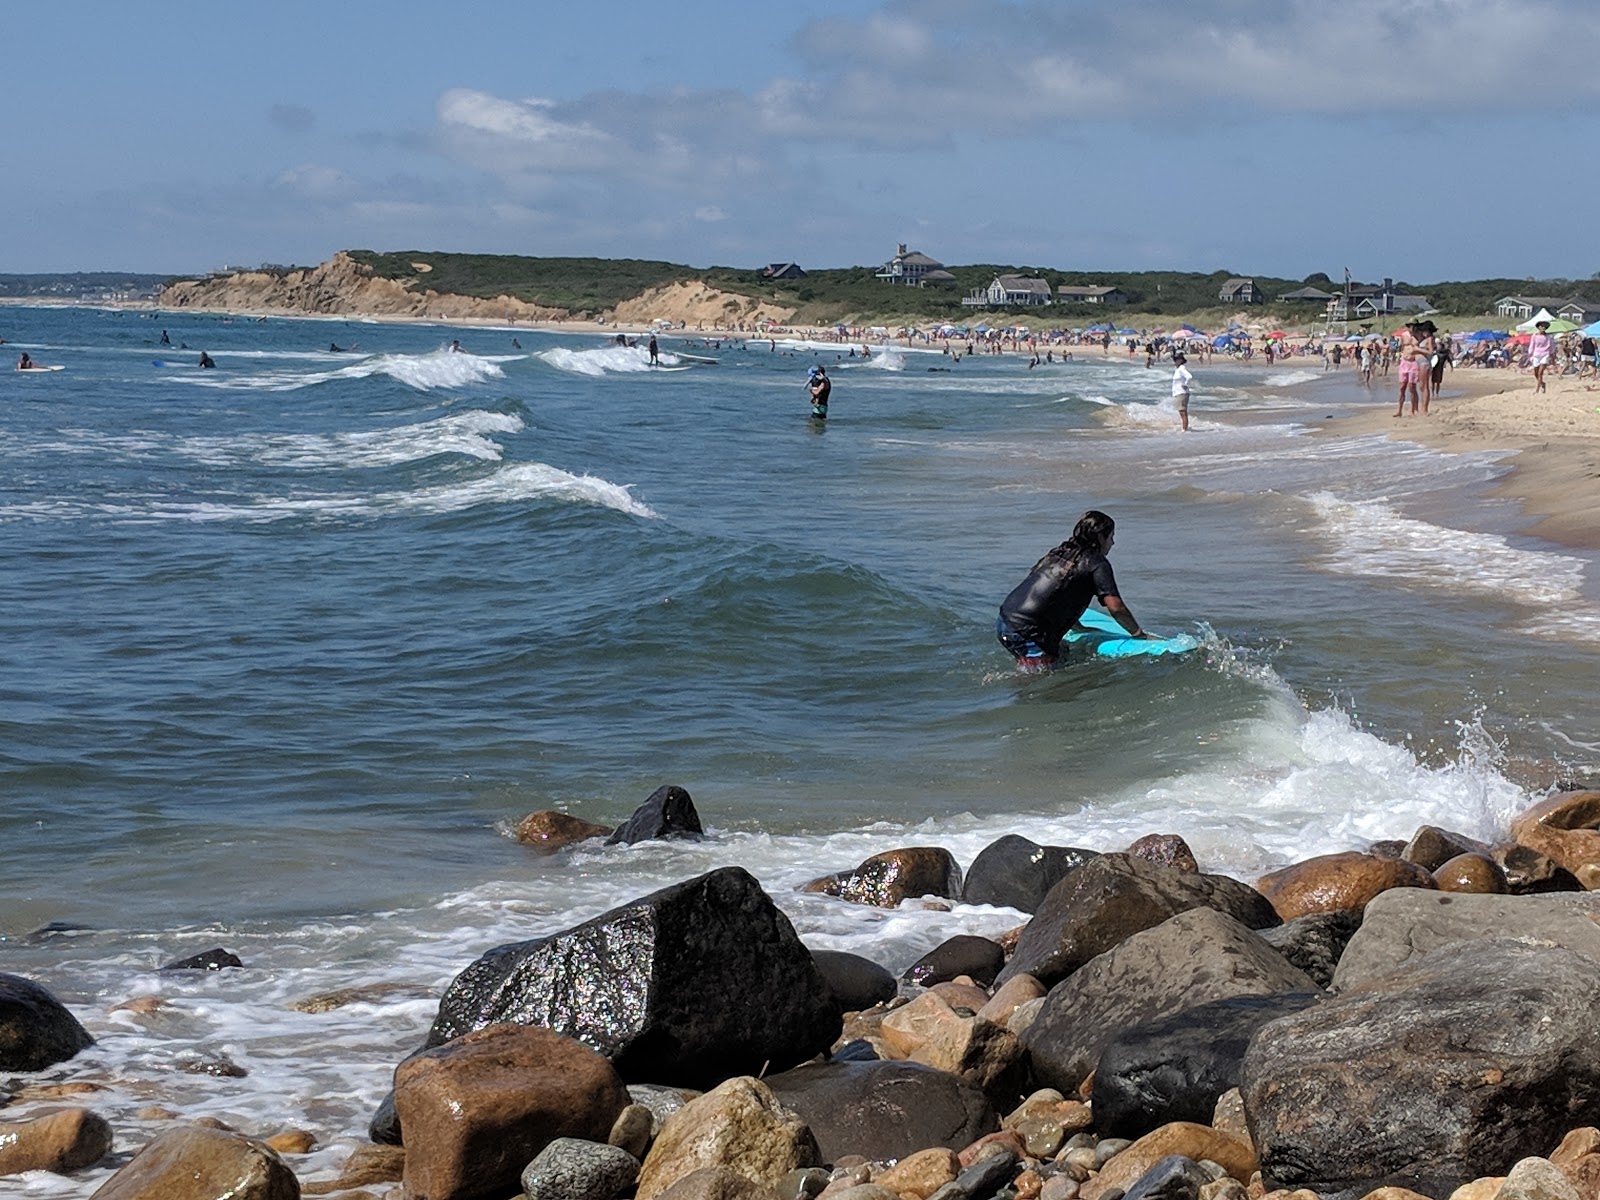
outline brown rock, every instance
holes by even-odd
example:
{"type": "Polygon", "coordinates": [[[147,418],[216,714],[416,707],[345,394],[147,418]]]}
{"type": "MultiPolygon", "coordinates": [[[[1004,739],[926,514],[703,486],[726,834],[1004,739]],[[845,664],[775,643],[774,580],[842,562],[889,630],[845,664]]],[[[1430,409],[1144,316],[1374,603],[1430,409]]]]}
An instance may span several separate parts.
{"type": "Polygon", "coordinates": [[[1270,1191],[1264,1191],[1260,1200],[1323,1200],[1316,1192],[1310,1189],[1279,1189],[1270,1191]]]}
{"type": "Polygon", "coordinates": [[[1429,825],[1420,826],[1401,854],[1404,859],[1429,871],[1435,871],[1447,861],[1462,854],[1473,853],[1488,855],[1491,848],[1487,844],[1454,832],[1429,825]]]}
{"type": "Polygon", "coordinates": [[[1212,1121],[1213,1128],[1248,1145],[1254,1145],[1246,1121],[1244,1104],[1241,1089],[1235,1087],[1222,1094],[1215,1105],[1212,1121]]]}
{"type": "Polygon", "coordinates": [[[1494,1200],[1505,1181],[1505,1177],[1482,1177],[1456,1188],[1451,1194],[1449,1200],[1494,1200]]]}
{"type": "Polygon", "coordinates": [[[1572,791],[1558,793],[1526,810],[1512,821],[1510,833],[1514,841],[1548,857],[1576,877],[1582,886],[1592,891],[1600,886],[1600,791],[1572,791]]]}
{"type": "Polygon", "coordinates": [[[104,1085],[86,1081],[75,1081],[63,1083],[36,1083],[28,1085],[11,1094],[10,1099],[18,1103],[69,1099],[101,1092],[106,1090],[104,1085]]]}
{"type": "Polygon", "coordinates": [[[1600,1153],[1590,1153],[1557,1164],[1582,1200],[1597,1200],[1600,1196],[1600,1153]]]}
{"type": "Polygon", "coordinates": [[[1342,852],[1308,859],[1262,877],[1257,886],[1284,920],[1319,912],[1360,911],[1376,895],[1395,887],[1437,888],[1433,877],[1419,866],[1396,859],[1384,859],[1356,852],[1342,852]]]}
{"type": "Polygon", "coordinates": [[[625,1086],[609,1060],[579,1042],[539,1027],[498,1023],[407,1058],[395,1070],[395,1105],[406,1147],[404,1182],[407,1194],[420,1200],[458,1200],[516,1192],[521,1170],[555,1137],[568,1137],[603,1142],[618,1115],[630,1102],[625,1086]]]}
{"type": "Polygon", "coordinates": [[[173,1120],[179,1118],[181,1114],[177,1111],[164,1106],[156,1105],[151,1105],[138,1108],[134,1114],[137,1119],[148,1121],[173,1120]]]}
{"type": "Polygon", "coordinates": [[[940,994],[929,991],[920,995],[913,1000],[886,1013],[879,1022],[879,1038],[895,1059],[907,1059],[924,1045],[943,1026],[958,1026],[968,1019],[958,1016],[940,994]]]}
{"type": "Polygon", "coordinates": [[[566,846],[589,839],[608,837],[614,832],[610,827],[597,824],[554,810],[532,812],[522,820],[516,829],[516,840],[544,853],[552,853],[566,846]]]}
{"type": "Polygon", "coordinates": [[[703,1167],[730,1167],[761,1186],[774,1187],[790,1170],[819,1164],[816,1141],[802,1120],[781,1105],[766,1084],[749,1077],[734,1077],[689,1103],[668,1119],[643,1162],[636,1190],[637,1200],[651,1200],[691,1173],[703,1167]]]}
{"type": "Polygon", "coordinates": [[[342,1166],[338,1177],[334,1180],[301,1184],[303,1195],[323,1195],[379,1183],[398,1182],[403,1176],[405,1152],[402,1147],[377,1144],[358,1145],[342,1166]]]}
{"type": "Polygon", "coordinates": [[[975,1018],[958,1019],[953,1022],[941,1024],[923,1044],[909,1056],[910,1060],[950,1073],[979,1088],[999,1107],[1015,1103],[1027,1081],[1027,1051],[1020,1039],[1004,1027],[975,1018]]]}
{"type": "Polygon", "coordinates": [[[779,1200],[777,1191],[772,1187],[757,1183],[729,1167],[716,1166],[699,1168],[682,1177],[670,1187],[659,1194],[658,1200],[779,1200]]]}
{"type": "Polygon", "coordinates": [[[223,1196],[233,1200],[298,1200],[300,1189],[293,1172],[272,1151],[259,1142],[231,1133],[192,1125],[169,1130],[151,1141],[129,1162],[93,1193],[92,1200],[215,1200],[223,1196]]]}
{"type": "Polygon", "coordinates": [[[1247,1186],[1229,1175],[1200,1186],[1199,1200],[1247,1200],[1249,1194],[1247,1186]]]}
{"type": "Polygon", "coordinates": [[[1149,834],[1138,839],[1128,848],[1127,853],[1156,864],[1193,874],[1199,873],[1199,866],[1192,851],[1183,838],[1175,834],[1149,834]]]}
{"type": "Polygon", "coordinates": [[[1491,856],[1505,874],[1510,894],[1516,895],[1585,890],[1576,877],[1545,854],[1516,842],[1491,849],[1491,856]]]}
{"type": "Polygon", "coordinates": [[[307,1130],[289,1129],[264,1139],[265,1144],[279,1154],[293,1154],[302,1155],[310,1153],[316,1146],[315,1136],[307,1130]]]}
{"type": "Polygon", "coordinates": [[[632,1103],[618,1115],[607,1138],[608,1144],[624,1150],[641,1161],[645,1156],[654,1131],[654,1117],[652,1111],[644,1104],[632,1103]]]}
{"type": "Polygon", "coordinates": [[[1520,1160],[1512,1167],[1497,1195],[1497,1200],[1579,1200],[1578,1194],[1561,1170],[1548,1160],[1537,1157],[1528,1157],[1520,1160]]]}
{"type": "Polygon", "coordinates": [[[926,896],[954,899],[961,895],[961,870],[947,850],[931,847],[913,847],[888,851],[871,857],[852,870],[814,880],[800,887],[805,892],[825,894],[851,902],[894,909],[906,900],[926,896]]]}
{"type": "Polygon", "coordinates": [[[1600,1130],[1592,1126],[1584,1126],[1569,1131],[1555,1150],[1547,1157],[1559,1166],[1564,1166],[1585,1156],[1600,1152],[1600,1130]]]}
{"type": "Polygon", "coordinates": [[[954,1152],[944,1148],[932,1148],[915,1153],[904,1158],[873,1181],[879,1185],[903,1196],[924,1200],[941,1186],[952,1181],[962,1168],[959,1159],[954,1152]]]}
{"type": "Polygon", "coordinates": [[[150,1016],[167,1007],[167,1003],[162,997],[153,995],[144,995],[127,1000],[112,1007],[109,1011],[114,1013],[121,1011],[130,1012],[137,1016],[150,1016]]]}
{"type": "Polygon", "coordinates": [[[1464,853],[1450,859],[1433,871],[1433,875],[1439,889],[1444,892],[1483,894],[1506,894],[1508,887],[1504,872],[1488,854],[1464,853]]]}
{"type": "Polygon", "coordinates": [[[1383,1186],[1375,1189],[1366,1194],[1361,1200],[1431,1200],[1431,1198],[1409,1189],[1398,1186],[1383,1186]]]}
{"type": "Polygon", "coordinates": [[[1058,1173],[1043,1181],[1039,1200],[1076,1200],[1081,1184],[1067,1173],[1058,1173]]]}
{"type": "Polygon", "coordinates": [[[963,982],[964,978],[940,983],[931,986],[928,990],[939,996],[953,1009],[965,1009],[974,1015],[990,1001],[990,995],[984,989],[969,981],[963,982]]]}
{"type": "Polygon", "coordinates": [[[1046,994],[1046,988],[1032,975],[1020,974],[1006,981],[977,1013],[979,1018],[1001,1025],[1008,1025],[1011,1018],[1019,1006],[1031,1000],[1040,999],[1046,994]]]}
{"type": "Polygon", "coordinates": [[[1012,1150],[1020,1160],[1026,1153],[1026,1147],[1022,1137],[1013,1129],[1003,1129],[979,1138],[958,1153],[959,1164],[964,1168],[996,1151],[992,1148],[999,1146],[1012,1150]]]}
{"type": "Polygon", "coordinates": [[[71,1108],[38,1114],[26,1121],[0,1124],[0,1177],[40,1169],[63,1175],[92,1165],[111,1151],[113,1139],[111,1127],[103,1117],[84,1108],[71,1108]]]}
{"type": "Polygon", "coordinates": [[[290,1007],[295,1011],[314,1014],[328,1012],[355,1003],[374,1003],[395,997],[430,998],[436,994],[432,989],[421,985],[396,982],[380,982],[337,989],[312,995],[294,1002],[290,1007]]]}
{"type": "Polygon", "coordinates": [[[1165,1156],[1176,1154],[1196,1160],[1209,1159],[1223,1168],[1229,1175],[1242,1182],[1247,1181],[1258,1168],[1255,1152],[1249,1145],[1207,1126],[1185,1122],[1173,1122],[1149,1133],[1109,1160],[1099,1172],[1079,1189],[1082,1200],[1099,1200],[1100,1195],[1113,1188],[1125,1190],[1165,1156]]]}

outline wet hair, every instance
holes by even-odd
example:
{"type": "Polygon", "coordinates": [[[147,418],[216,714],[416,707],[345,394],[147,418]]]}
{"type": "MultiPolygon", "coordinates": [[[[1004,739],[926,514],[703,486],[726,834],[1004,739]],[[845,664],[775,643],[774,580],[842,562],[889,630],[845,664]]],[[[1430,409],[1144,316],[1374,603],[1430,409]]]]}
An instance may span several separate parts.
{"type": "Polygon", "coordinates": [[[1114,532],[1114,521],[1110,516],[1097,510],[1087,510],[1076,523],[1068,539],[1045,554],[1034,567],[1035,571],[1050,566],[1067,567],[1089,554],[1100,554],[1114,532]]]}

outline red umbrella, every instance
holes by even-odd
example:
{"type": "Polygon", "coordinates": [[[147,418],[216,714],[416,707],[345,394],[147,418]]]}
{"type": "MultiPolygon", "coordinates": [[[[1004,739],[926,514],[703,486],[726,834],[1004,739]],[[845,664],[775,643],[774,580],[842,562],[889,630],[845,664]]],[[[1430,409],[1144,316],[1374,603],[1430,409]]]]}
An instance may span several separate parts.
{"type": "Polygon", "coordinates": [[[1279,330],[1268,332],[1265,336],[1269,339],[1283,339],[1288,336],[1285,331],[1279,330]]]}

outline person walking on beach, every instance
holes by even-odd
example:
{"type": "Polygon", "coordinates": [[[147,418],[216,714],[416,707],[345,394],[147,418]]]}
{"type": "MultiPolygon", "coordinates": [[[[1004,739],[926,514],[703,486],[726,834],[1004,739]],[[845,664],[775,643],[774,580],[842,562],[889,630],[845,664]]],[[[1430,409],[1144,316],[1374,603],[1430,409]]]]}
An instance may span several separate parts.
{"type": "MultiPolygon", "coordinates": [[[[1429,382],[1429,391],[1431,396],[1437,396],[1441,387],[1446,366],[1453,366],[1452,343],[1448,335],[1441,341],[1436,339],[1434,353],[1431,359],[1431,368],[1429,382]]],[[[1424,412],[1428,411],[1425,404],[1424,412]]]]}
{"type": "Polygon", "coordinates": [[[1530,339],[1528,347],[1528,357],[1536,383],[1535,393],[1546,393],[1545,374],[1552,360],[1555,347],[1555,340],[1548,332],[1550,322],[1541,321],[1536,324],[1535,332],[1530,339]]]}
{"type": "Polygon", "coordinates": [[[819,364],[810,369],[808,387],[812,408],[812,417],[821,420],[826,420],[828,413],[828,406],[831,393],[831,382],[826,373],[825,367],[819,364]]]}
{"type": "Polygon", "coordinates": [[[1175,367],[1171,385],[1173,401],[1179,415],[1182,431],[1189,432],[1189,416],[1188,411],[1193,375],[1186,367],[1187,357],[1180,352],[1172,356],[1175,367]]]}
{"type": "Polygon", "coordinates": [[[1107,556],[1114,542],[1114,520],[1105,513],[1090,509],[1079,519],[1067,540],[1046,553],[1000,605],[995,636],[1024,672],[1053,668],[1063,652],[1063,638],[1078,622],[1091,600],[1095,598],[1129,635],[1138,639],[1148,637],[1121,597],[1107,556]]]}

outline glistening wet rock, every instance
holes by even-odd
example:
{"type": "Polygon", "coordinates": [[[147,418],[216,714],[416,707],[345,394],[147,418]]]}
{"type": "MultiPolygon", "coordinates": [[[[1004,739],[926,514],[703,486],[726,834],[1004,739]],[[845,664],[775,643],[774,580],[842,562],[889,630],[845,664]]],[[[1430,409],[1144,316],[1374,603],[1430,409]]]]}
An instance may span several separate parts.
{"type": "Polygon", "coordinates": [[[633,844],[643,841],[676,838],[698,838],[704,833],[690,794],[680,786],[664,785],[653,792],[628,820],[606,839],[606,844],[633,844]]]}

